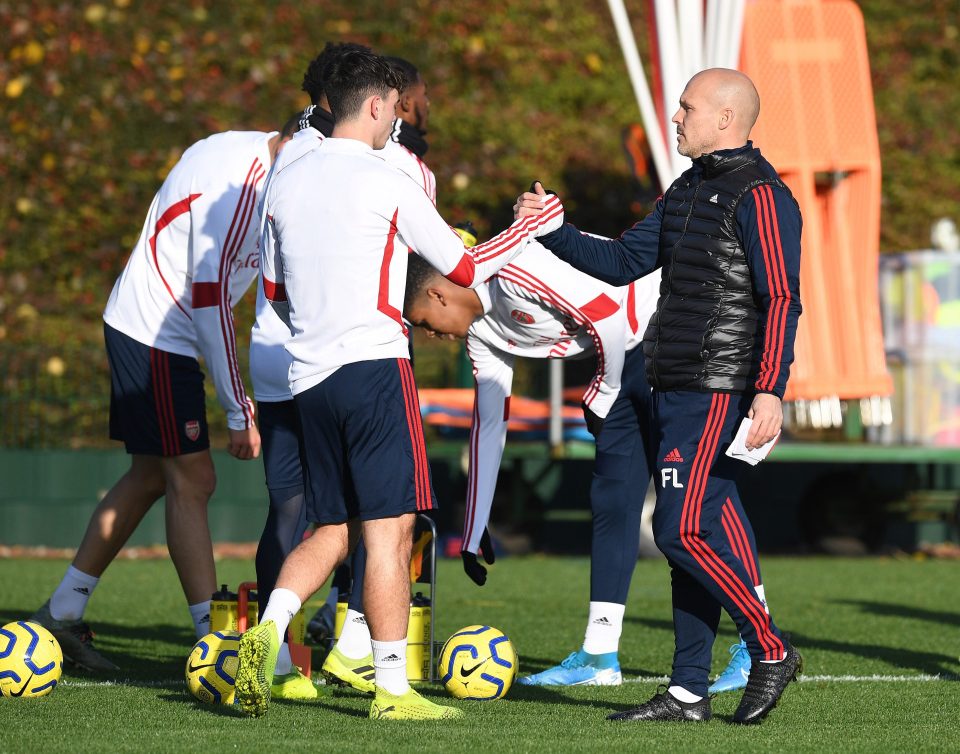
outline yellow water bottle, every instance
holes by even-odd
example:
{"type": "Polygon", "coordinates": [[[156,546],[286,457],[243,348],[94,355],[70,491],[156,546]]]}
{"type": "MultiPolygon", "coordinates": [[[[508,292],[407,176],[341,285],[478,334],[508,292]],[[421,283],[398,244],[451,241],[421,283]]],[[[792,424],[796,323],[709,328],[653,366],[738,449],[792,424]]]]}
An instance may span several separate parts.
{"type": "Polygon", "coordinates": [[[226,584],[222,584],[220,590],[211,595],[210,612],[210,628],[211,632],[235,631],[237,626],[237,617],[238,611],[237,594],[230,592],[226,584]]]}
{"type": "Polygon", "coordinates": [[[418,591],[411,600],[408,624],[407,647],[407,673],[409,681],[425,681],[430,679],[431,653],[431,600],[418,591]]]}

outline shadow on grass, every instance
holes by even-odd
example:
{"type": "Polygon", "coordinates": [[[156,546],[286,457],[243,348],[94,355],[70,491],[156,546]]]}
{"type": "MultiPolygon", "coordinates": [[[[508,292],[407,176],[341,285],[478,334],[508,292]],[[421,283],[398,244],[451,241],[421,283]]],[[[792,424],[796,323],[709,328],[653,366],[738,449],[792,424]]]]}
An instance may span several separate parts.
{"type": "MultiPolygon", "coordinates": [[[[805,648],[815,648],[878,660],[906,670],[914,670],[925,674],[940,675],[952,680],[957,680],[955,656],[874,644],[866,644],[819,638],[790,632],[793,640],[801,651],[805,648]]],[[[960,612],[934,611],[909,606],[861,600],[835,600],[835,604],[843,604],[861,608],[864,612],[901,619],[910,618],[952,625],[960,624],[960,612]]],[[[673,632],[673,622],[659,619],[626,616],[624,622],[659,630],[673,632]]],[[[724,621],[717,636],[729,634],[724,621]]],[[[815,672],[808,665],[806,671],[809,675],[815,672]]],[[[817,672],[830,672],[830,668],[824,668],[817,672]]],[[[657,675],[640,671],[638,675],[657,675]]]]}
{"type": "MultiPolygon", "coordinates": [[[[940,654],[888,646],[817,638],[793,632],[790,640],[802,653],[805,647],[847,654],[880,661],[904,670],[911,670],[926,674],[943,676],[945,680],[957,681],[960,677],[956,673],[955,654],[940,654]]],[[[804,673],[813,675],[819,672],[830,672],[830,667],[814,670],[808,661],[804,673]]]]}
{"type": "Polygon", "coordinates": [[[220,717],[227,717],[239,719],[245,719],[245,716],[237,706],[224,704],[211,704],[203,703],[192,696],[189,692],[184,691],[158,694],[157,698],[162,701],[175,704],[188,705],[200,712],[220,717]]]}
{"type": "Polygon", "coordinates": [[[913,619],[945,624],[952,626],[960,625],[960,612],[937,610],[929,610],[913,606],[864,600],[856,600],[845,599],[841,600],[833,600],[833,603],[857,607],[863,612],[878,616],[913,619]]]}
{"type": "MultiPolygon", "coordinates": [[[[193,631],[183,625],[155,624],[136,626],[98,621],[92,627],[96,633],[95,647],[106,657],[120,667],[117,671],[104,673],[92,673],[76,669],[67,662],[64,666],[68,676],[87,681],[112,682],[148,688],[164,688],[167,684],[158,684],[156,679],[179,679],[183,677],[184,662],[196,640],[193,631]]],[[[4,623],[16,620],[27,620],[37,607],[28,609],[20,608],[0,608],[0,622],[4,623]]],[[[172,682],[168,688],[177,688],[172,682]]]]}

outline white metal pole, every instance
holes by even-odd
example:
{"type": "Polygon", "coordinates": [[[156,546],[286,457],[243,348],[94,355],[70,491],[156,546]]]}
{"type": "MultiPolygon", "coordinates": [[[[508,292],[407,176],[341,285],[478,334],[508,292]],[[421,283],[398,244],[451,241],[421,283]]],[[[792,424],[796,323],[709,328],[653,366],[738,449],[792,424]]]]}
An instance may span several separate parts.
{"type": "Polygon", "coordinates": [[[704,68],[704,21],[702,0],[677,0],[677,18],[681,47],[682,77],[685,81],[690,79],[693,75],[704,68]]]}
{"type": "Polygon", "coordinates": [[[705,52],[704,57],[705,67],[715,67],[717,59],[717,32],[719,8],[721,0],[707,0],[707,13],[705,25],[704,38],[705,52]]]}
{"type": "MultiPolygon", "coordinates": [[[[683,67],[679,34],[677,24],[675,0],[655,0],[655,5],[658,41],[660,56],[660,69],[664,107],[663,127],[666,134],[674,132],[671,120],[676,108],[685,83],[682,71],[683,67]]],[[[672,170],[672,178],[679,176],[687,166],[685,159],[674,150],[670,150],[672,170]]]]}
{"type": "Polygon", "coordinates": [[[735,69],[739,69],[739,63],[743,26],[743,22],[745,11],[745,0],[730,0],[731,10],[731,16],[729,24],[728,37],[729,37],[725,67],[735,69]]]}
{"type": "Polygon", "coordinates": [[[550,409],[549,432],[549,441],[552,448],[557,449],[563,444],[562,406],[563,402],[563,361],[559,359],[549,359],[549,386],[550,390],[549,399],[550,409]]]}
{"type": "Polygon", "coordinates": [[[623,0],[607,0],[614,23],[625,62],[647,135],[652,156],[662,190],[666,190],[679,173],[675,173],[667,148],[663,126],[660,122],[652,99],[632,30],[623,0]]]}

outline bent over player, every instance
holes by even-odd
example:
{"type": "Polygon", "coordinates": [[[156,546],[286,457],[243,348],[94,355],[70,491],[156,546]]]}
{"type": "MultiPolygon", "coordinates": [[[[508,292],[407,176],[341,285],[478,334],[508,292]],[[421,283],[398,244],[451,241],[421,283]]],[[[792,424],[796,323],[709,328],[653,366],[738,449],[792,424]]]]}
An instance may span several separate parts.
{"type": "MultiPolygon", "coordinates": [[[[689,80],[672,121],[677,125],[678,152],[693,159],[693,165],[671,184],[650,215],[616,240],[601,240],[582,234],[569,225],[541,240],[546,247],[577,268],[612,284],[623,284],[662,266],[661,298],[643,340],[648,373],[653,389],[654,422],[660,439],[656,455],[657,504],[653,523],[655,542],[670,562],[676,645],[670,687],[636,709],[610,716],[616,720],[705,720],[711,716],[707,680],[721,607],[731,614],[753,662],[734,722],[757,723],[767,715],[801,667],[801,658],[770,617],[744,563],[739,560],[724,533],[724,505],[735,489],[741,462],[724,455],[742,421],[752,419],[746,448],[759,448],[775,438],[782,424],[782,400],[793,357],[793,344],[801,309],[799,293],[801,217],[798,205],[774,169],[748,139],[761,107],[758,93],[747,75],[729,69],[708,69],[689,80]]],[[[537,213],[541,197],[527,191],[517,202],[518,214],[537,213]]]]}
{"type": "Polygon", "coordinates": [[[213,135],[188,148],[155,195],[138,241],[125,268],[114,287],[104,313],[104,333],[111,375],[110,436],[124,442],[132,466],[97,505],[71,566],[48,602],[32,617],[56,635],[67,658],[89,670],[111,670],[117,667],[93,648],[92,635],[82,616],[99,578],[156,500],[165,495],[167,544],[182,585],[198,638],[209,632],[209,600],[217,585],[206,507],[215,487],[215,472],[209,449],[203,379],[197,357],[202,356],[227,416],[230,455],[245,460],[256,458],[261,447],[252,402],[247,397],[238,367],[232,306],[240,299],[258,273],[256,206],[261,185],[282,142],[280,133],[230,132],[213,135]]]}
{"type": "Polygon", "coordinates": [[[383,59],[366,49],[340,55],[324,72],[326,92],[335,122],[333,135],[289,163],[273,177],[264,203],[265,223],[261,261],[265,292],[290,327],[290,383],[301,425],[307,516],[318,525],[314,535],[299,545],[285,561],[261,623],[242,636],[236,685],[238,702],[247,715],[266,712],[279,642],[292,616],[347,555],[362,530],[368,553],[363,601],[372,638],[376,690],[370,717],[427,719],[459,716],[458,710],[433,704],[410,688],[406,676],[406,641],[408,610],[408,571],[415,513],[435,506],[405,328],[401,314],[408,254],[395,253],[400,243],[423,255],[459,285],[477,285],[515,257],[538,234],[559,228],[564,210],[556,198],[548,200],[543,215],[518,221],[487,243],[467,251],[458,235],[441,219],[426,193],[376,155],[388,139],[402,80],[383,59]]]}
{"type": "MultiPolygon", "coordinates": [[[[470,436],[467,494],[462,557],[466,573],[479,585],[486,583],[487,571],[476,559],[480,551],[490,563],[492,554],[487,527],[507,432],[515,358],[596,359],[596,372],[582,400],[589,427],[596,440],[596,458],[590,492],[592,519],[590,598],[586,631],[582,646],[556,666],[517,681],[525,685],[619,685],[622,681],[618,653],[628,590],[639,552],[639,529],[644,496],[652,469],[650,424],[651,392],[644,367],[642,336],[657,300],[658,274],[617,289],[579,272],[536,243],[475,291],[457,288],[421,259],[410,259],[405,314],[411,322],[438,336],[466,337],[467,351],[473,365],[476,393],[470,436]]],[[[753,534],[735,496],[725,510],[731,527],[744,535],[731,544],[750,568],[756,559],[753,534]]]]}

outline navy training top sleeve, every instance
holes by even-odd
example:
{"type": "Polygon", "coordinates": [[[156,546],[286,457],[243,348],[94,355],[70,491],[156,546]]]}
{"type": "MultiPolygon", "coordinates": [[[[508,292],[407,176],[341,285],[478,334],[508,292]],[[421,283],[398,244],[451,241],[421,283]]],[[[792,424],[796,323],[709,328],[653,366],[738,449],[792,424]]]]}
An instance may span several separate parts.
{"type": "Polygon", "coordinates": [[[616,286],[625,285],[645,275],[660,266],[658,255],[663,202],[662,198],[657,201],[654,211],[626,231],[617,239],[601,239],[580,232],[573,225],[567,224],[555,231],[539,238],[540,243],[561,259],[580,271],[609,284],[616,286]]]}
{"type": "Polygon", "coordinates": [[[756,391],[774,394],[783,398],[794,354],[794,344],[798,322],[802,309],[800,298],[800,265],[802,218],[798,206],[785,189],[770,185],[761,185],[751,190],[740,202],[736,215],[738,228],[751,272],[754,294],[759,307],[762,348],[759,371],[755,384],[756,391]]]}

